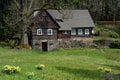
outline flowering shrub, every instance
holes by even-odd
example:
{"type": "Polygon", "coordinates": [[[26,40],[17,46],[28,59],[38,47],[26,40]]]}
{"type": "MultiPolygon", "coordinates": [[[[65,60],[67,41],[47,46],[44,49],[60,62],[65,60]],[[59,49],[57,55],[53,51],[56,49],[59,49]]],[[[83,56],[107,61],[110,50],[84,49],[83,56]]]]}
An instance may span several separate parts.
{"type": "Polygon", "coordinates": [[[111,71],[111,69],[107,68],[104,69],[105,72],[110,73],[111,71]]]}
{"type": "Polygon", "coordinates": [[[17,73],[21,71],[21,68],[19,66],[15,66],[5,65],[4,67],[3,65],[2,72],[8,74],[17,73]]]}
{"type": "Polygon", "coordinates": [[[30,79],[34,77],[34,72],[27,72],[29,73],[25,73],[27,74],[27,78],[30,79]]]}
{"type": "Polygon", "coordinates": [[[44,64],[43,64],[36,65],[36,68],[41,70],[46,66],[44,64]]]}
{"type": "Polygon", "coordinates": [[[101,71],[105,68],[102,67],[98,67],[97,70],[101,71]]]}
{"type": "Polygon", "coordinates": [[[98,67],[97,70],[109,73],[111,72],[111,69],[109,68],[98,67]]]}

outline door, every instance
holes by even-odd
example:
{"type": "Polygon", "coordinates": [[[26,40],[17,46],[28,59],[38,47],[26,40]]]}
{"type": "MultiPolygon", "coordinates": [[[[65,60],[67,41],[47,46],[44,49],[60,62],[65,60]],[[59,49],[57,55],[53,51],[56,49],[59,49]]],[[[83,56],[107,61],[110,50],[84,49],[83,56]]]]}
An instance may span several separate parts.
{"type": "Polygon", "coordinates": [[[47,43],[47,42],[42,42],[42,51],[47,51],[47,46],[48,48],[47,43]]]}

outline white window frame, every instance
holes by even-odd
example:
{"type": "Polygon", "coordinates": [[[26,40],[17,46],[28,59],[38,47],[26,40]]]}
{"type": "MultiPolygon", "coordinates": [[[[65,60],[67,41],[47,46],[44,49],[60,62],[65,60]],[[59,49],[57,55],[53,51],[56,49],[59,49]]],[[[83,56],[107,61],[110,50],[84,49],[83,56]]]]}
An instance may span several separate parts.
{"type": "Polygon", "coordinates": [[[83,29],[78,29],[78,35],[83,35],[83,29]]]}
{"type": "Polygon", "coordinates": [[[89,35],[90,34],[90,30],[89,29],[85,29],[85,35],[89,35]]]}
{"type": "Polygon", "coordinates": [[[37,35],[42,35],[42,29],[37,29],[37,35]]]}
{"type": "Polygon", "coordinates": [[[62,34],[71,34],[67,31],[62,31],[62,34]]]}
{"type": "Polygon", "coordinates": [[[53,29],[47,29],[47,35],[53,35],[53,29]],[[49,33],[50,30],[51,33],[49,33]]]}
{"type": "Polygon", "coordinates": [[[71,31],[71,35],[76,35],[76,29],[72,29],[71,31]]]}

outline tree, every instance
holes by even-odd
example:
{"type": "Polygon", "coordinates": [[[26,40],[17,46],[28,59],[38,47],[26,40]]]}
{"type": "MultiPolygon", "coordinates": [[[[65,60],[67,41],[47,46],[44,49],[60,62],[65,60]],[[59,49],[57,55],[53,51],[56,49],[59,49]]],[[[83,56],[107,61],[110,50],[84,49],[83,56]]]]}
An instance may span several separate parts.
{"type": "Polygon", "coordinates": [[[12,1],[8,8],[9,12],[6,16],[4,20],[6,24],[8,24],[10,26],[19,25],[17,26],[21,27],[21,42],[20,47],[23,48],[29,48],[28,38],[27,31],[27,27],[28,29],[30,22],[31,24],[30,18],[31,14],[36,10],[36,6],[35,5],[37,0],[36,1],[34,0],[12,0],[12,1]]]}

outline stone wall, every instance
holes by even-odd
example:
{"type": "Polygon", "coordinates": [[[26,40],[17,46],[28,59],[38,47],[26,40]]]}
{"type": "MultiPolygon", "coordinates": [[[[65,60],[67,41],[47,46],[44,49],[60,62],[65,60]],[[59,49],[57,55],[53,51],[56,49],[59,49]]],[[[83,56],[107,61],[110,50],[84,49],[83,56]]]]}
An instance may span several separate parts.
{"type": "Polygon", "coordinates": [[[42,52],[42,42],[47,42],[47,50],[49,51],[56,50],[58,47],[58,41],[56,40],[33,40],[32,43],[32,48],[37,50],[41,50],[42,52]]]}
{"type": "Polygon", "coordinates": [[[71,48],[71,39],[69,38],[65,39],[58,39],[58,43],[59,45],[58,44],[59,48],[71,48]]]}

